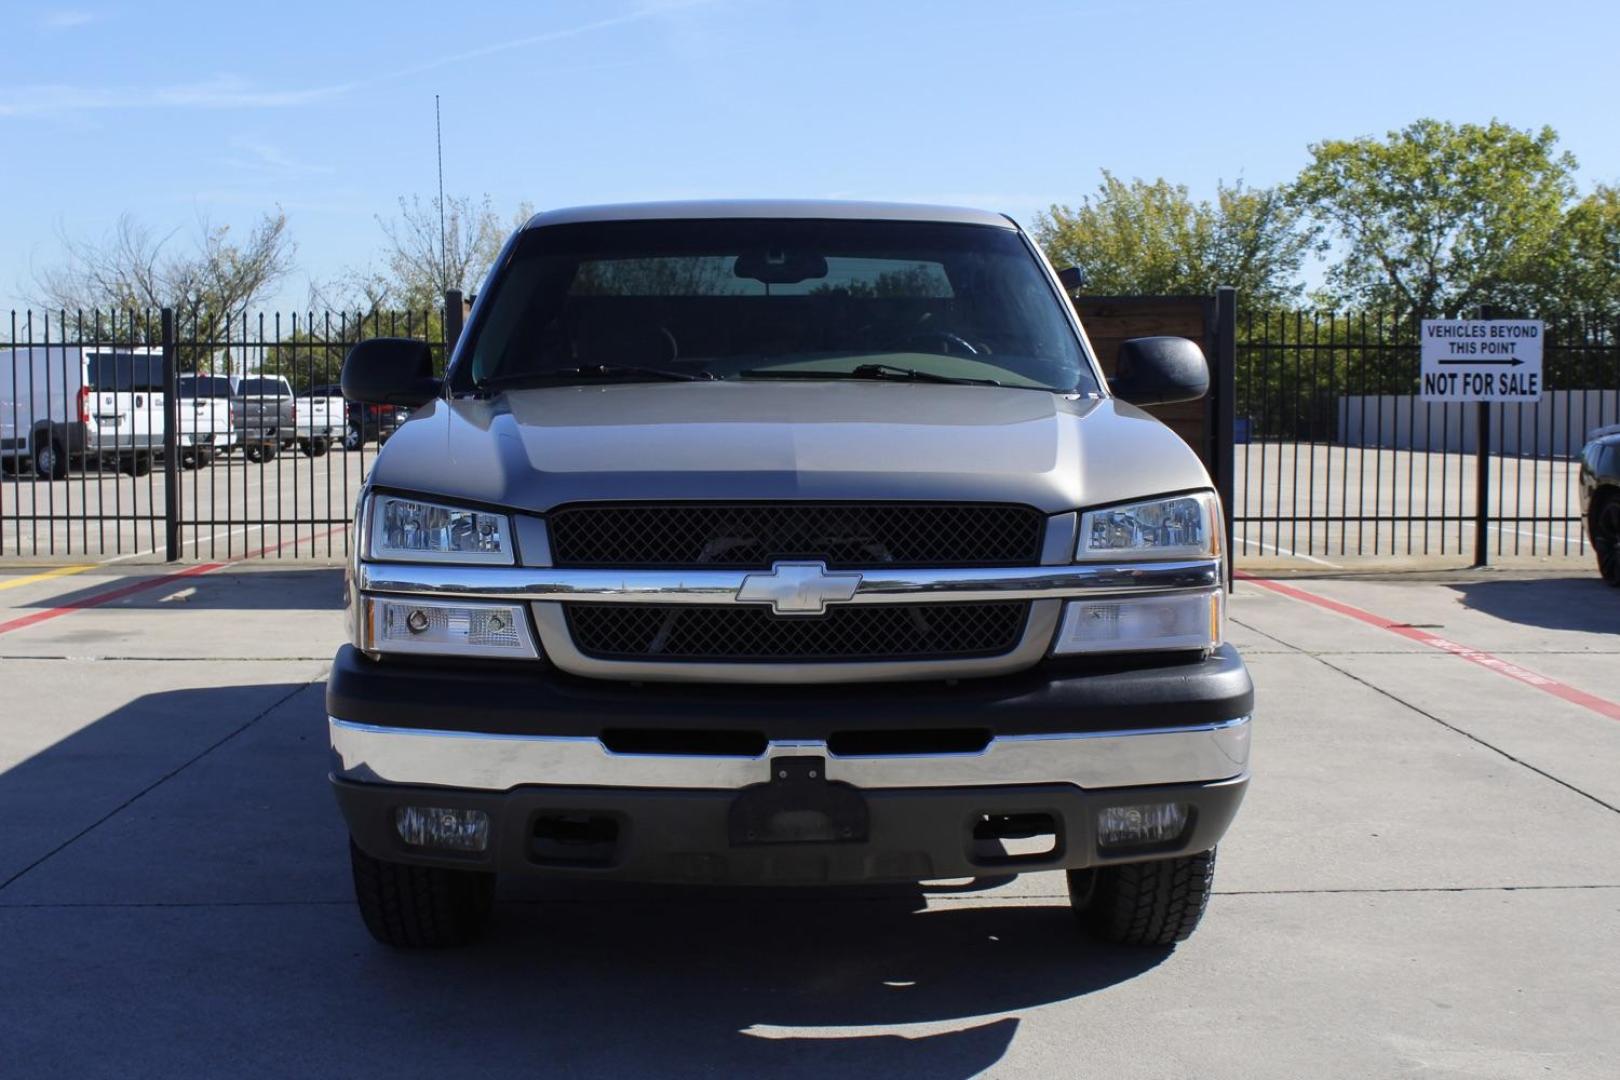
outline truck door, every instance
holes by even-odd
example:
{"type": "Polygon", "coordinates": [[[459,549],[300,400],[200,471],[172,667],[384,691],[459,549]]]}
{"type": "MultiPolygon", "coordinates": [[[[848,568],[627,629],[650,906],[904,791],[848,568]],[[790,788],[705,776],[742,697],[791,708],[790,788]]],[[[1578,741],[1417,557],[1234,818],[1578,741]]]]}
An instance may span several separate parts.
{"type": "Polygon", "coordinates": [[[87,373],[93,406],[90,412],[87,435],[99,452],[109,452],[128,448],[131,428],[130,410],[132,398],[128,391],[132,381],[131,354],[98,350],[87,357],[87,373]]]}
{"type": "Polygon", "coordinates": [[[153,451],[161,446],[164,427],[162,368],[162,354],[120,350],[96,352],[90,356],[89,372],[95,403],[92,418],[97,448],[103,452],[153,451]]]}
{"type": "Polygon", "coordinates": [[[162,447],[166,421],[163,387],[161,354],[137,352],[129,357],[131,373],[130,381],[131,441],[138,449],[156,451],[162,447]]]}

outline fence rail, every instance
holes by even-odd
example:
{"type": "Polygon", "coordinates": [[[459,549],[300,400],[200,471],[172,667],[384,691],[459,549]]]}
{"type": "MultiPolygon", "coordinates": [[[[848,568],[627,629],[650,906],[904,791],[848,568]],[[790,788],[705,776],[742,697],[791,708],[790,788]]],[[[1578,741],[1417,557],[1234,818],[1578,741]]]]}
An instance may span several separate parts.
{"type": "MultiPolygon", "coordinates": [[[[336,313],[215,317],[205,312],[12,313],[0,341],[0,556],[201,558],[337,556],[348,552],[350,513],[378,444],[393,429],[387,409],[337,402],[338,427],[315,431],[316,391],[336,384],[349,346],[371,336],[411,336],[428,341],[440,372],[459,325],[460,296],[444,309],[370,314],[336,313]],[[247,422],[249,410],[279,407],[265,380],[284,380],[303,415],[267,439],[247,422]],[[225,430],[203,424],[202,383],[211,378],[238,386],[225,430]]],[[[1550,323],[1544,363],[1546,395],[1538,405],[1490,407],[1491,450],[1480,455],[1476,408],[1420,402],[1417,325],[1376,316],[1248,310],[1237,319],[1234,370],[1233,477],[1234,550],[1238,558],[1286,556],[1321,562],[1347,557],[1586,554],[1574,455],[1591,427],[1620,422],[1620,327],[1566,319],[1550,323]]]]}
{"type": "Polygon", "coordinates": [[[17,313],[0,330],[0,518],[0,555],[197,558],[333,556],[348,552],[348,519],[375,450],[399,421],[395,409],[344,402],[336,396],[343,358],[354,342],[379,335],[427,339],[439,371],[444,369],[447,336],[445,310],[215,317],[206,312],[156,311],[17,313]]]}
{"type": "Polygon", "coordinates": [[[1418,323],[1370,314],[1249,311],[1240,319],[1236,377],[1236,490],[1233,509],[1237,555],[1295,556],[1316,561],[1335,557],[1429,555],[1586,555],[1587,543],[1580,516],[1577,453],[1591,428],[1620,421],[1620,327],[1575,319],[1549,320],[1542,383],[1551,391],[1533,405],[1446,405],[1420,401],[1418,323]],[[1480,446],[1480,416],[1489,416],[1485,449],[1480,446]]]}

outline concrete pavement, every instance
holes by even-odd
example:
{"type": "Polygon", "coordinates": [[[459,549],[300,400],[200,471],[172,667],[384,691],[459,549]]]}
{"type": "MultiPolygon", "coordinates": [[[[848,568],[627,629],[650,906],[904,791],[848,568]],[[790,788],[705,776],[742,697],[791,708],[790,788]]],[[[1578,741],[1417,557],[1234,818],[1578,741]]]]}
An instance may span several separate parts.
{"type": "MultiPolygon", "coordinates": [[[[343,830],[327,789],[321,680],[342,630],[338,569],[232,566],[178,578],[156,567],[103,568],[0,590],[0,625],[149,581],[123,597],[0,632],[0,914],[0,1075],[11,1076],[975,1076],[1615,1076],[1620,1058],[1620,722],[1466,659],[1320,607],[1243,582],[1231,605],[1231,635],[1249,658],[1259,690],[1253,788],[1220,857],[1216,896],[1200,933],[1175,951],[1103,948],[1075,936],[1058,874],[939,887],[765,893],[506,883],[491,937],[462,953],[396,954],[371,942],[350,903],[343,830]]],[[[1290,581],[1294,586],[1470,646],[1604,700],[1620,703],[1620,596],[1584,573],[1420,575],[1290,581]]]]}

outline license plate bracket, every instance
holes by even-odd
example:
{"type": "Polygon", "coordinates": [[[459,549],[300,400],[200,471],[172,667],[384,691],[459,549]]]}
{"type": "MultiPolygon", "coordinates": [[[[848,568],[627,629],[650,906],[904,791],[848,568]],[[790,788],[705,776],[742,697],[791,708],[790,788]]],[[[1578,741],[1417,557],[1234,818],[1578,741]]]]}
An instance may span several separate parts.
{"type": "Polygon", "coordinates": [[[862,843],[868,838],[869,816],[866,800],[852,784],[826,781],[825,759],[817,755],[780,756],[770,760],[770,780],[744,788],[733,801],[729,813],[730,842],[734,846],[787,843],[862,843]]]}

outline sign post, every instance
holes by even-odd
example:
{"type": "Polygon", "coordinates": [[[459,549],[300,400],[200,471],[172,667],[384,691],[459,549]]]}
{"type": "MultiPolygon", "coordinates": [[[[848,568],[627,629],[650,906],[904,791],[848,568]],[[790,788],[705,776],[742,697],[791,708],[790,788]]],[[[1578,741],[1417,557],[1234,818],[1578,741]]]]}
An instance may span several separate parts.
{"type": "Polygon", "coordinates": [[[1472,320],[1422,320],[1420,341],[1421,401],[1448,403],[1477,402],[1476,459],[1475,566],[1485,566],[1488,558],[1487,537],[1492,404],[1539,402],[1544,389],[1543,368],[1544,323],[1539,320],[1491,319],[1489,309],[1482,309],[1481,318],[1472,320]]]}

